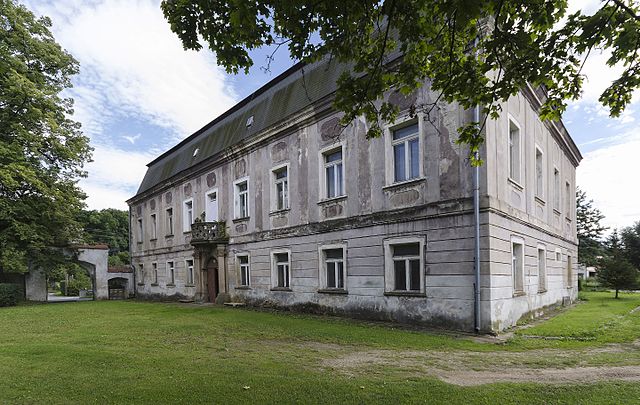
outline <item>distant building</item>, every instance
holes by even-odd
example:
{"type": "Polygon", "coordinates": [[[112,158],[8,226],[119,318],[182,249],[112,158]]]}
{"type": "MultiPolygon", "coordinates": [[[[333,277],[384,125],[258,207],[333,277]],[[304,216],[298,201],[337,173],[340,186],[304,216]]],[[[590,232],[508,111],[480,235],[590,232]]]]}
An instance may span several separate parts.
{"type": "MultiPolygon", "coordinates": [[[[214,301],[218,296],[255,305],[310,308],[362,317],[444,325],[451,328],[470,329],[474,328],[474,244],[473,171],[467,160],[468,148],[457,144],[457,128],[472,119],[472,112],[454,104],[441,103],[429,113],[425,106],[436,98],[427,85],[406,98],[394,92],[386,97],[403,111],[396,122],[385,126],[383,138],[366,140],[367,122],[360,118],[343,129],[332,101],[340,68],[333,63],[291,68],[150,163],[136,195],[129,200],[132,236],[131,255],[136,271],[136,294],[144,298],[214,301]]],[[[577,293],[575,199],[575,170],[582,156],[561,122],[541,122],[537,112],[545,93],[529,88],[504,103],[501,118],[487,122],[481,156],[486,162],[480,169],[481,325],[482,330],[499,330],[514,325],[519,318],[541,308],[574,299],[577,293]]]]}

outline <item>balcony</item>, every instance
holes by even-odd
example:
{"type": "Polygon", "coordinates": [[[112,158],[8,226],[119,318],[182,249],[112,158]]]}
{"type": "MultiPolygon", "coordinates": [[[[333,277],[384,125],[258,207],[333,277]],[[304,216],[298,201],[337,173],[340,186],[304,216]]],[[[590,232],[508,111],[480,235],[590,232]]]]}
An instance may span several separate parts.
{"type": "Polygon", "coordinates": [[[191,226],[191,245],[204,244],[211,244],[226,243],[228,239],[225,228],[225,221],[221,221],[217,222],[194,222],[191,226]]]}

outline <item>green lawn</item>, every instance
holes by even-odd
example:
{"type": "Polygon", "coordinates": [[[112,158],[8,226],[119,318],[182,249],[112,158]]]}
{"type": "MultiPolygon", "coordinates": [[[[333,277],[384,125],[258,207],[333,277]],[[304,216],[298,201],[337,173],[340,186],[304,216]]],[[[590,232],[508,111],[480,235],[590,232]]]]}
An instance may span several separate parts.
{"type": "Polygon", "coordinates": [[[89,302],[0,308],[0,403],[115,403],[132,402],[155,403],[473,403],[619,403],[640,402],[640,384],[636,382],[602,381],[592,384],[539,384],[531,382],[503,382],[469,387],[444,383],[433,370],[451,373],[500,367],[558,368],[591,365],[640,365],[640,357],[632,344],[640,335],[640,312],[628,313],[640,304],[640,295],[624,295],[621,300],[610,299],[611,294],[588,293],[586,302],[546,322],[520,331],[506,344],[478,343],[468,336],[410,331],[404,329],[333,318],[262,312],[228,308],[135,302],[89,302]],[[525,337],[521,335],[554,336],[552,340],[525,337]],[[612,347],[617,345],[615,350],[592,350],[612,347]]]}

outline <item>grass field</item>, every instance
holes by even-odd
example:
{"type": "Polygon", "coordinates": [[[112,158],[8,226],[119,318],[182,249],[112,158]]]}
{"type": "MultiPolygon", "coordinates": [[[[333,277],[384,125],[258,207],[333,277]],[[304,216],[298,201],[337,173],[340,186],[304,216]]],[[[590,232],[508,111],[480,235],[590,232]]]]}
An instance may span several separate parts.
{"type": "Polygon", "coordinates": [[[640,355],[637,340],[640,336],[640,311],[630,312],[640,305],[640,295],[623,294],[621,300],[613,300],[610,293],[588,293],[584,302],[550,320],[519,330],[507,343],[478,342],[471,336],[418,331],[340,319],[205,306],[135,302],[85,302],[0,308],[0,403],[278,403],[576,403],[640,403],[640,383],[619,378],[572,379],[572,374],[624,365],[627,371],[640,372],[640,355]]]}

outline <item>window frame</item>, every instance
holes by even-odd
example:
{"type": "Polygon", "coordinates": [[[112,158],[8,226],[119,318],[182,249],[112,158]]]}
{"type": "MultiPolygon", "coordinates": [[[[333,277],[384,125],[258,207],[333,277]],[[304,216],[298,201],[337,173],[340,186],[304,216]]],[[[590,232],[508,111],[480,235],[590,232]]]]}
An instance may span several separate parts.
{"type": "Polygon", "coordinates": [[[420,126],[418,122],[411,122],[407,123],[403,123],[404,125],[394,127],[390,130],[391,136],[391,146],[392,154],[391,152],[393,175],[393,183],[401,183],[415,180],[421,177],[421,172],[420,168],[422,162],[420,156],[421,143],[420,134],[420,126]],[[404,147],[404,165],[405,179],[398,179],[396,171],[396,157],[395,148],[402,144],[404,147]],[[412,167],[412,163],[410,142],[417,139],[418,145],[418,173],[413,177],[409,177],[412,167]],[[396,140],[394,139],[395,132],[406,128],[414,126],[418,127],[415,133],[396,140]]]}
{"type": "Polygon", "coordinates": [[[195,262],[193,258],[191,259],[185,259],[186,281],[186,285],[189,286],[195,286],[195,274],[194,270],[195,266],[195,262]],[[191,262],[191,265],[189,265],[189,262],[191,262]]]}
{"type": "MultiPolygon", "coordinates": [[[[383,240],[384,258],[385,295],[397,295],[420,296],[426,296],[426,274],[425,270],[426,256],[426,236],[411,235],[411,236],[388,238],[383,240]],[[420,277],[420,290],[395,290],[395,271],[393,251],[393,246],[414,243],[419,243],[420,277]]],[[[409,282],[407,278],[407,283],[409,282]]]]}
{"type": "Polygon", "coordinates": [[[560,213],[561,205],[561,178],[560,171],[557,166],[554,165],[553,178],[554,185],[553,208],[557,213],[560,213]]]}
{"type": "Polygon", "coordinates": [[[150,213],[150,221],[151,229],[150,236],[150,240],[157,240],[157,215],[156,213],[152,213],[151,215],[150,213]]]}
{"type": "Polygon", "coordinates": [[[158,266],[157,262],[153,262],[151,263],[152,267],[153,275],[152,273],[153,279],[153,283],[152,281],[151,285],[158,285],[158,266]]]}
{"type": "MultiPolygon", "coordinates": [[[[425,172],[424,163],[425,159],[424,152],[426,141],[425,129],[423,123],[424,114],[419,112],[413,117],[406,114],[398,118],[395,123],[387,125],[384,129],[383,137],[385,141],[385,182],[386,186],[392,186],[415,182],[425,179],[425,172]],[[419,154],[418,175],[417,177],[401,181],[396,181],[395,176],[395,164],[394,145],[402,142],[393,140],[393,135],[395,131],[414,125],[418,124],[418,148],[419,154]]],[[[408,152],[405,149],[405,157],[408,152]]]]}
{"type": "Polygon", "coordinates": [[[567,180],[565,180],[565,217],[570,220],[571,220],[572,216],[572,202],[571,183],[567,180]]]}
{"type": "Polygon", "coordinates": [[[235,253],[236,274],[237,278],[237,288],[244,288],[246,289],[251,287],[251,257],[250,252],[246,251],[235,253]],[[246,284],[243,283],[243,266],[246,266],[246,284]],[[241,263],[240,258],[245,257],[248,259],[246,264],[241,263]]]}
{"type": "Polygon", "coordinates": [[[233,184],[234,208],[234,219],[238,220],[250,218],[250,210],[251,206],[250,201],[250,181],[249,176],[245,176],[234,181],[233,184]],[[242,216],[241,217],[240,202],[241,195],[246,195],[246,215],[242,216]],[[245,182],[247,187],[246,191],[240,192],[238,187],[245,182]]]}
{"type": "Polygon", "coordinates": [[[538,293],[546,292],[547,290],[548,261],[546,245],[538,243],[537,248],[537,263],[538,285],[538,293]],[[544,259],[542,263],[542,272],[541,269],[540,255],[542,253],[544,259]]]}
{"type": "Polygon", "coordinates": [[[512,236],[510,240],[511,269],[512,281],[512,287],[513,295],[522,295],[526,294],[525,260],[525,249],[526,247],[524,238],[520,236],[512,236]],[[517,269],[515,265],[516,253],[514,249],[514,245],[518,245],[521,247],[520,256],[520,274],[518,278],[517,269]],[[520,281],[521,285],[519,287],[517,281],[520,281]]]}
{"type": "Polygon", "coordinates": [[[272,167],[270,177],[271,175],[271,212],[285,211],[290,209],[290,164],[288,162],[272,167]],[[279,207],[278,183],[284,183],[283,190],[283,206],[279,207]],[[285,179],[277,179],[277,173],[283,170],[287,171],[285,179]]]}
{"type": "Polygon", "coordinates": [[[508,114],[507,123],[507,141],[508,169],[508,179],[522,188],[522,181],[523,161],[522,157],[523,143],[522,128],[518,121],[510,114],[508,114]],[[512,169],[513,165],[512,140],[512,134],[513,132],[511,128],[512,124],[518,129],[518,148],[517,155],[518,161],[517,174],[518,178],[513,178],[514,170],[512,169]]]}
{"type": "MultiPolygon", "coordinates": [[[[345,243],[333,243],[331,244],[322,244],[318,246],[319,280],[319,292],[348,292],[348,287],[347,244],[345,243]],[[342,249],[342,256],[343,287],[329,287],[327,284],[327,263],[328,263],[325,252],[326,250],[342,249]]],[[[331,259],[331,261],[337,261],[337,259],[331,259]]]]}
{"type": "Polygon", "coordinates": [[[167,281],[166,285],[169,286],[175,286],[175,261],[173,260],[168,260],[170,261],[166,261],[166,271],[167,281]]]}
{"type": "Polygon", "coordinates": [[[219,221],[220,217],[220,195],[217,186],[206,191],[204,195],[205,203],[205,221],[210,222],[212,222],[219,221]],[[216,219],[214,220],[209,218],[208,213],[209,200],[209,196],[215,193],[216,197],[217,206],[216,219]]]}
{"type": "Polygon", "coordinates": [[[567,289],[571,289],[573,286],[573,258],[571,254],[567,253],[567,262],[565,270],[566,286],[567,289]]]}
{"type": "Polygon", "coordinates": [[[183,226],[183,233],[191,233],[191,226],[194,222],[194,215],[195,207],[193,198],[188,198],[183,201],[182,206],[183,210],[182,214],[183,226]],[[191,220],[189,224],[189,222],[187,204],[191,203],[191,207],[190,211],[191,215],[191,220]]]}
{"type": "Polygon", "coordinates": [[[556,248],[555,251],[555,261],[559,263],[562,263],[562,252],[561,248],[556,248]]]}
{"type": "Polygon", "coordinates": [[[291,249],[277,249],[270,252],[271,270],[271,290],[280,291],[291,291],[292,272],[291,265],[291,249]],[[278,286],[278,265],[282,263],[276,261],[276,255],[280,254],[287,254],[288,275],[287,279],[286,286],[278,286]]]}
{"type": "Polygon", "coordinates": [[[544,203],[545,201],[545,174],[544,153],[541,147],[536,144],[534,150],[534,165],[535,181],[534,194],[536,198],[540,201],[544,203]],[[540,156],[540,172],[538,172],[538,153],[540,156]]]}
{"type": "Polygon", "coordinates": [[[144,285],[145,283],[144,279],[145,279],[144,267],[144,263],[140,262],[138,264],[138,271],[139,279],[137,283],[140,285],[144,285]]]}
{"type": "MultiPolygon", "coordinates": [[[[346,154],[346,146],[345,142],[338,142],[323,148],[319,152],[319,157],[320,201],[325,201],[344,198],[347,196],[346,189],[345,174],[346,154]],[[327,168],[331,166],[335,166],[339,163],[335,162],[326,163],[326,157],[340,150],[342,156],[340,161],[341,167],[341,181],[340,185],[342,193],[330,197],[328,191],[327,172],[327,168]]],[[[334,181],[337,175],[335,170],[334,172],[334,181]]]]}
{"type": "Polygon", "coordinates": [[[166,231],[165,236],[173,236],[174,234],[175,221],[174,214],[174,210],[173,206],[169,207],[165,207],[165,219],[166,231]]]}
{"type": "Polygon", "coordinates": [[[138,241],[137,239],[137,244],[142,244],[144,241],[144,224],[142,216],[141,216],[137,218],[138,241]]]}

